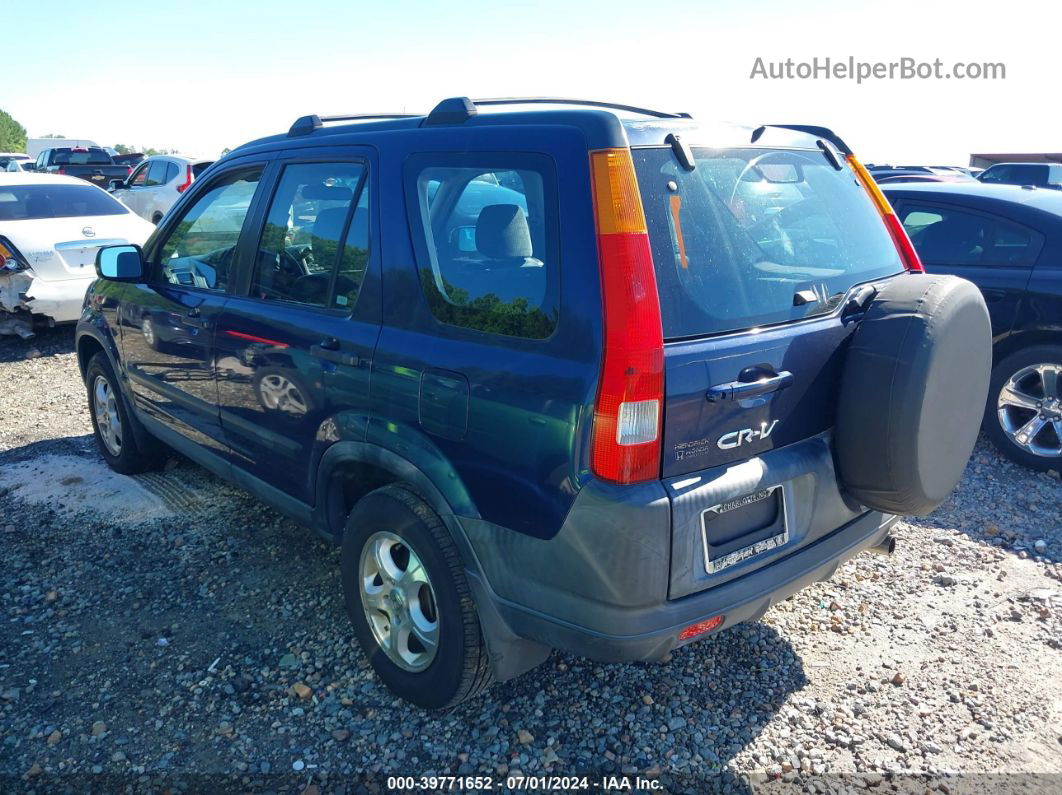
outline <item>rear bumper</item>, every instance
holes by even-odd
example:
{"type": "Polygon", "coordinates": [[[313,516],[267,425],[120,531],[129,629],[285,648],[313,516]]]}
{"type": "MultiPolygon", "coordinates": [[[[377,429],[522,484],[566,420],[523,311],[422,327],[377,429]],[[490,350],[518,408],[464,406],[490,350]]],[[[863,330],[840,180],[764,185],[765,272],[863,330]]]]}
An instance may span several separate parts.
{"type": "MultiPolygon", "coordinates": [[[[758,620],[771,606],[809,585],[831,578],[841,564],[861,551],[882,541],[899,517],[869,511],[826,536],[762,568],[704,591],[677,599],[631,608],[623,608],[572,594],[565,604],[548,614],[530,609],[495,595],[493,601],[497,613],[514,635],[601,661],[639,661],[658,660],[676,647],[742,622],[758,620]],[[718,615],[726,617],[717,630],[680,643],[678,636],[685,627],[718,615]]],[[[636,571],[616,573],[621,578],[638,576],[636,571]]]]}
{"type": "Polygon", "coordinates": [[[0,275],[0,308],[9,312],[27,312],[49,318],[56,323],[75,322],[80,318],[86,292],[95,277],[46,281],[39,278],[30,271],[0,275]]]}

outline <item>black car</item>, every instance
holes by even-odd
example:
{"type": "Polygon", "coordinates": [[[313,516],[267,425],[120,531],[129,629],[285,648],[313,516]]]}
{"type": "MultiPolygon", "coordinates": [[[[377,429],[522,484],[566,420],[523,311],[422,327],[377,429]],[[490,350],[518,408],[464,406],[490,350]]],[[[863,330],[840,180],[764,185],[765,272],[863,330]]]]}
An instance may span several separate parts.
{"type": "Polygon", "coordinates": [[[994,343],[994,370],[983,428],[1003,452],[1013,460],[1033,468],[1062,470],[1062,195],[1057,191],[1015,186],[974,183],[926,183],[882,187],[904,224],[928,272],[956,274],[979,285],[990,309],[994,343]]]}
{"type": "Polygon", "coordinates": [[[978,175],[977,179],[987,184],[999,184],[1033,186],[1062,190],[1062,164],[1042,163],[996,163],[978,175]]]}

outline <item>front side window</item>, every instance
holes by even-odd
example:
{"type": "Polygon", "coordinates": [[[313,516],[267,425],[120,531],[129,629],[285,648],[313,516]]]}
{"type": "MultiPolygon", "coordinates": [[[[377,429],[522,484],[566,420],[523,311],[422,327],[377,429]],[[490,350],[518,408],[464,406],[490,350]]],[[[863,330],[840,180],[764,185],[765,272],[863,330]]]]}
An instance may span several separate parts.
{"type": "Polygon", "coordinates": [[[213,183],[205,193],[201,194],[172,228],[168,236],[161,244],[159,259],[162,280],[171,284],[223,292],[227,289],[230,272],[242,227],[261,175],[261,168],[254,168],[230,174],[213,183]]]}
{"type": "Polygon", "coordinates": [[[144,163],[138,167],[129,180],[129,187],[142,187],[145,185],[148,175],[148,171],[150,164],[144,163]]]}
{"type": "Polygon", "coordinates": [[[349,163],[308,163],[288,165],[284,170],[271,203],[258,249],[251,295],[262,300],[280,300],[313,306],[348,310],[352,308],[360,290],[369,258],[369,209],[365,164],[349,163]]]}
{"type": "Polygon", "coordinates": [[[960,266],[1031,265],[1035,262],[1043,239],[1038,233],[998,217],[979,213],[972,213],[946,206],[905,203],[901,211],[901,220],[921,259],[928,265],[960,266]]]}
{"type": "Polygon", "coordinates": [[[818,151],[752,148],[722,149],[694,148],[695,171],[684,170],[669,147],[632,150],[653,253],[665,338],[671,339],[729,332],[802,319],[832,312],[852,286],[903,271],[903,264],[879,213],[849,167],[839,171],[818,151]],[[797,293],[815,295],[815,300],[796,300],[797,293]]]}
{"type": "Polygon", "coordinates": [[[410,163],[408,188],[414,227],[422,230],[420,276],[432,314],[444,323],[499,334],[536,339],[548,338],[557,324],[559,309],[559,260],[555,238],[555,176],[549,160],[543,156],[454,157],[451,164],[410,163]]]}

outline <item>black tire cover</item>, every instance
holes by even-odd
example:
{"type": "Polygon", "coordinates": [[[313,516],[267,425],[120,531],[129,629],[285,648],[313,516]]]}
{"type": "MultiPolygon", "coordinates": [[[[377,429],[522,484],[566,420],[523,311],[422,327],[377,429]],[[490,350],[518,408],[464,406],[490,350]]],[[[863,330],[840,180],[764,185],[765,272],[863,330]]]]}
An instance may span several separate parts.
{"type": "Polygon", "coordinates": [[[984,411],[991,370],[991,327],[985,302],[977,287],[964,279],[948,275],[905,274],[882,284],[853,334],[846,356],[840,391],[834,443],[840,477],[848,493],[865,506],[888,513],[925,515],[942,502],[956,486],[972,451],[984,411]]]}

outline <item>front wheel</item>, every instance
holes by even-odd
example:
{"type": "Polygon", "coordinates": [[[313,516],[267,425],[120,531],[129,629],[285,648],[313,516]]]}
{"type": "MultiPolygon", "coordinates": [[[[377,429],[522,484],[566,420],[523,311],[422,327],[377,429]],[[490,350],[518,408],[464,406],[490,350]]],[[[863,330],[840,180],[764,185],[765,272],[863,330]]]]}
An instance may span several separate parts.
{"type": "Polygon", "coordinates": [[[102,456],[111,468],[122,474],[135,474],[158,468],[165,460],[161,444],[147,448],[141,446],[132,431],[132,419],[128,414],[111,367],[104,354],[100,352],[93,356],[86,369],[86,381],[89,410],[97,445],[102,456]]]}
{"type": "Polygon", "coordinates": [[[379,677],[397,695],[421,707],[436,709],[453,706],[482,692],[492,681],[487,651],[474,604],[457,549],[440,517],[421,499],[405,487],[390,484],[361,498],[348,518],[343,540],[341,561],[345,603],[359,643],[379,677]]]}
{"type": "Polygon", "coordinates": [[[1015,352],[994,366],[983,428],[1000,451],[1019,464],[1038,470],[1062,470],[1062,345],[1037,345],[1015,352]]]}

